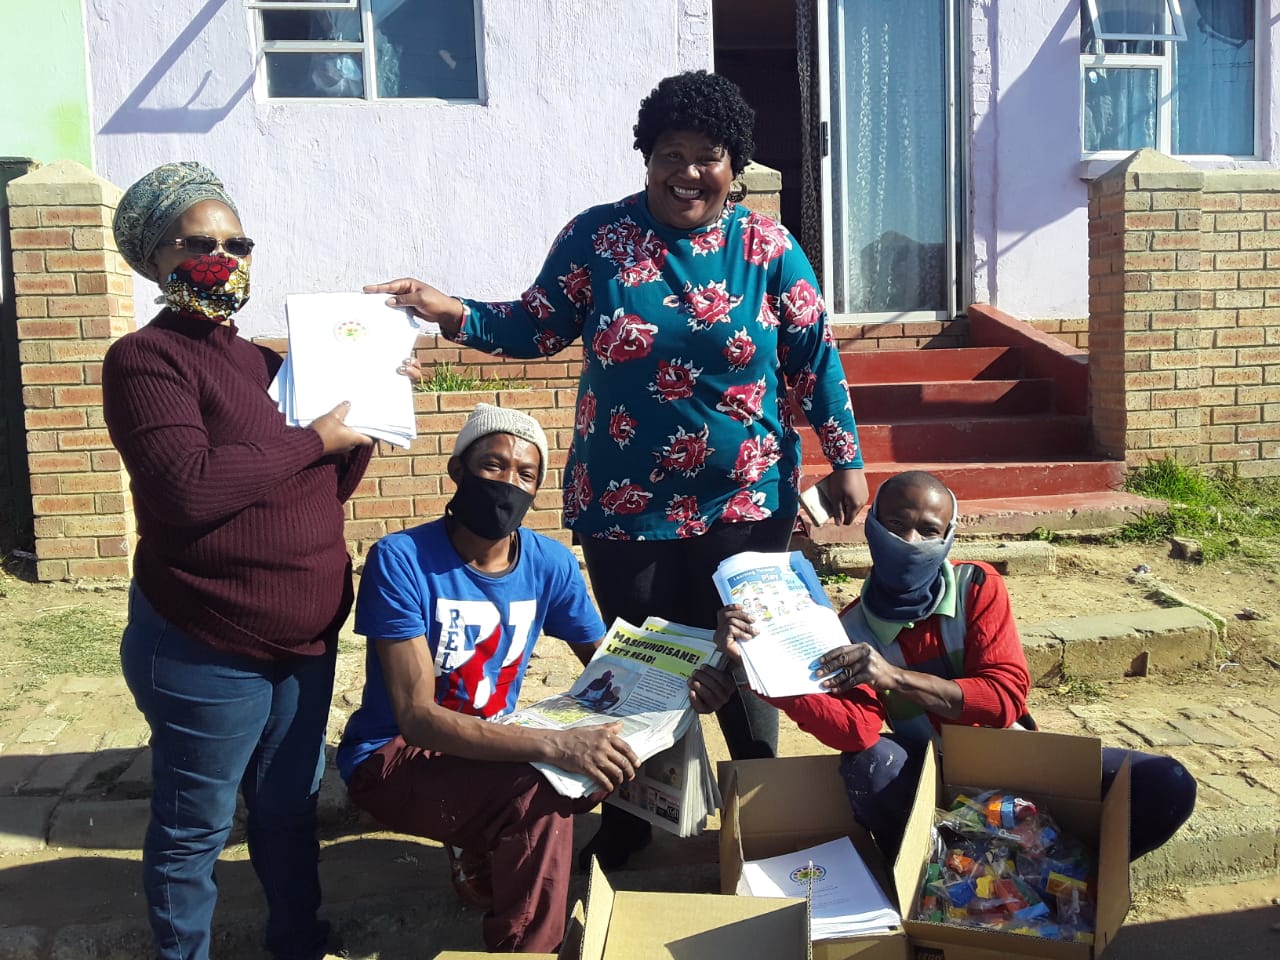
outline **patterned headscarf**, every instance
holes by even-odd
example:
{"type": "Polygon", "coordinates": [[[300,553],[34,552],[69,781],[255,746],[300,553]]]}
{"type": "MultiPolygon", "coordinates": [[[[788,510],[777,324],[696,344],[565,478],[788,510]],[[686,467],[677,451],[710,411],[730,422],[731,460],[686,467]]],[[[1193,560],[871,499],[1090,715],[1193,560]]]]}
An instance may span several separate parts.
{"type": "Polygon", "coordinates": [[[239,216],[222,183],[212,171],[192,160],[162,164],[140,179],[126,190],[115,213],[113,227],[116,244],[121,254],[134,270],[153,281],[160,282],[150,261],[153,252],[166,231],[181,214],[194,205],[205,200],[215,200],[223,203],[239,216]]]}

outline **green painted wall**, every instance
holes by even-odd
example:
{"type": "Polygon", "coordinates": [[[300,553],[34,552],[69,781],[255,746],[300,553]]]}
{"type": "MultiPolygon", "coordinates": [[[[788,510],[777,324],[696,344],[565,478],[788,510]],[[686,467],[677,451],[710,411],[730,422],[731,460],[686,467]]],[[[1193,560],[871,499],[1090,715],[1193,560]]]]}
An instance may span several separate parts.
{"type": "Polygon", "coordinates": [[[62,159],[70,159],[92,168],[92,157],[82,0],[5,0],[0,3],[0,38],[4,39],[0,54],[0,90],[5,91],[0,117],[0,156],[34,157],[45,164],[62,159]]]}

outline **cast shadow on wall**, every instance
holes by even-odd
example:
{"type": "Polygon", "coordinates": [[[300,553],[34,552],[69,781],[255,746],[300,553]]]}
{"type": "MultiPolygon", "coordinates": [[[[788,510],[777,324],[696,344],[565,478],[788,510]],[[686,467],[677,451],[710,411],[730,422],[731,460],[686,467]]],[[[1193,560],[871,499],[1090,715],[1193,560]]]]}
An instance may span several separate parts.
{"type": "Polygon", "coordinates": [[[193,107],[215,75],[215,69],[208,69],[182,105],[171,107],[149,107],[144,104],[172,68],[228,2],[228,0],[207,0],[202,9],[193,16],[189,24],[174,40],[98,132],[103,135],[181,133],[206,133],[227,117],[237,104],[252,90],[255,75],[251,69],[243,83],[218,107],[193,107]]]}

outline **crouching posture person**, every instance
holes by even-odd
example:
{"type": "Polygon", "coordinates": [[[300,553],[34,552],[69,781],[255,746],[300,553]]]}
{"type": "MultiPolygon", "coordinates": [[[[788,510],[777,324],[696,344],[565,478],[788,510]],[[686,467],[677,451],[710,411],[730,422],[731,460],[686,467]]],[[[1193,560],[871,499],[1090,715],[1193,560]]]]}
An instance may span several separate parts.
{"type": "MultiPolygon", "coordinates": [[[[804,730],[843,754],[840,769],[856,819],[869,830],[890,860],[900,846],[925,749],[943,723],[1035,729],[1025,707],[1030,677],[1004,582],[997,571],[985,563],[947,561],[956,530],[957,505],[954,495],[937,477],[919,470],[892,476],[881,487],[866,520],[866,535],[873,565],[860,598],[843,611],[840,617],[850,643],[825,654],[817,671],[828,693],[772,700],[804,730]],[[880,733],[886,721],[893,732],[880,733]]],[[[1196,782],[1181,764],[1170,758],[1116,748],[1103,748],[1103,790],[1107,790],[1126,757],[1131,763],[1130,860],[1161,846],[1193,812],[1196,782]]],[[[745,611],[733,605],[721,609],[717,640],[733,655],[756,631],[745,611]]]]}
{"type": "MultiPolygon", "coordinates": [[[[572,818],[635,775],[638,760],[618,734],[620,723],[567,731],[539,730],[487,722],[514,710],[533,646],[543,630],[567,642],[586,664],[606,630],[589,598],[574,555],[557,542],[520,527],[546,472],[547,443],[541,425],[523,412],[479,404],[458,435],[447,471],[457,490],[442,518],[383,538],[369,554],[358,595],[355,631],[369,638],[363,706],[348,721],[337,763],[354,802],[392,829],[445,843],[455,888],[464,901],[487,907],[482,930],[487,949],[497,952],[554,952],[563,937],[572,855],[572,818]],[[574,800],[559,795],[529,762],[540,761],[590,776],[602,789],[590,798],[574,800]]],[[[710,712],[726,702],[734,686],[726,673],[703,668],[690,681],[690,700],[699,712],[710,712]]]]}

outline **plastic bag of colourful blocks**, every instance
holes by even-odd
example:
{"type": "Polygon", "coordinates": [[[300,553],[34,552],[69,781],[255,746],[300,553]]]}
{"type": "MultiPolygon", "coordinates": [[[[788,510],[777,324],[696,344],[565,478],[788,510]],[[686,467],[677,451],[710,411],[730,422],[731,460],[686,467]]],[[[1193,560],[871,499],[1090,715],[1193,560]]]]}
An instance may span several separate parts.
{"type": "Polygon", "coordinates": [[[933,851],[928,865],[917,918],[934,922],[963,924],[1047,938],[1091,942],[1094,919],[1092,863],[1079,844],[1062,835],[1054,821],[1029,800],[998,791],[973,794],[960,793],[950,809],[937,811],[933,851]]]}

